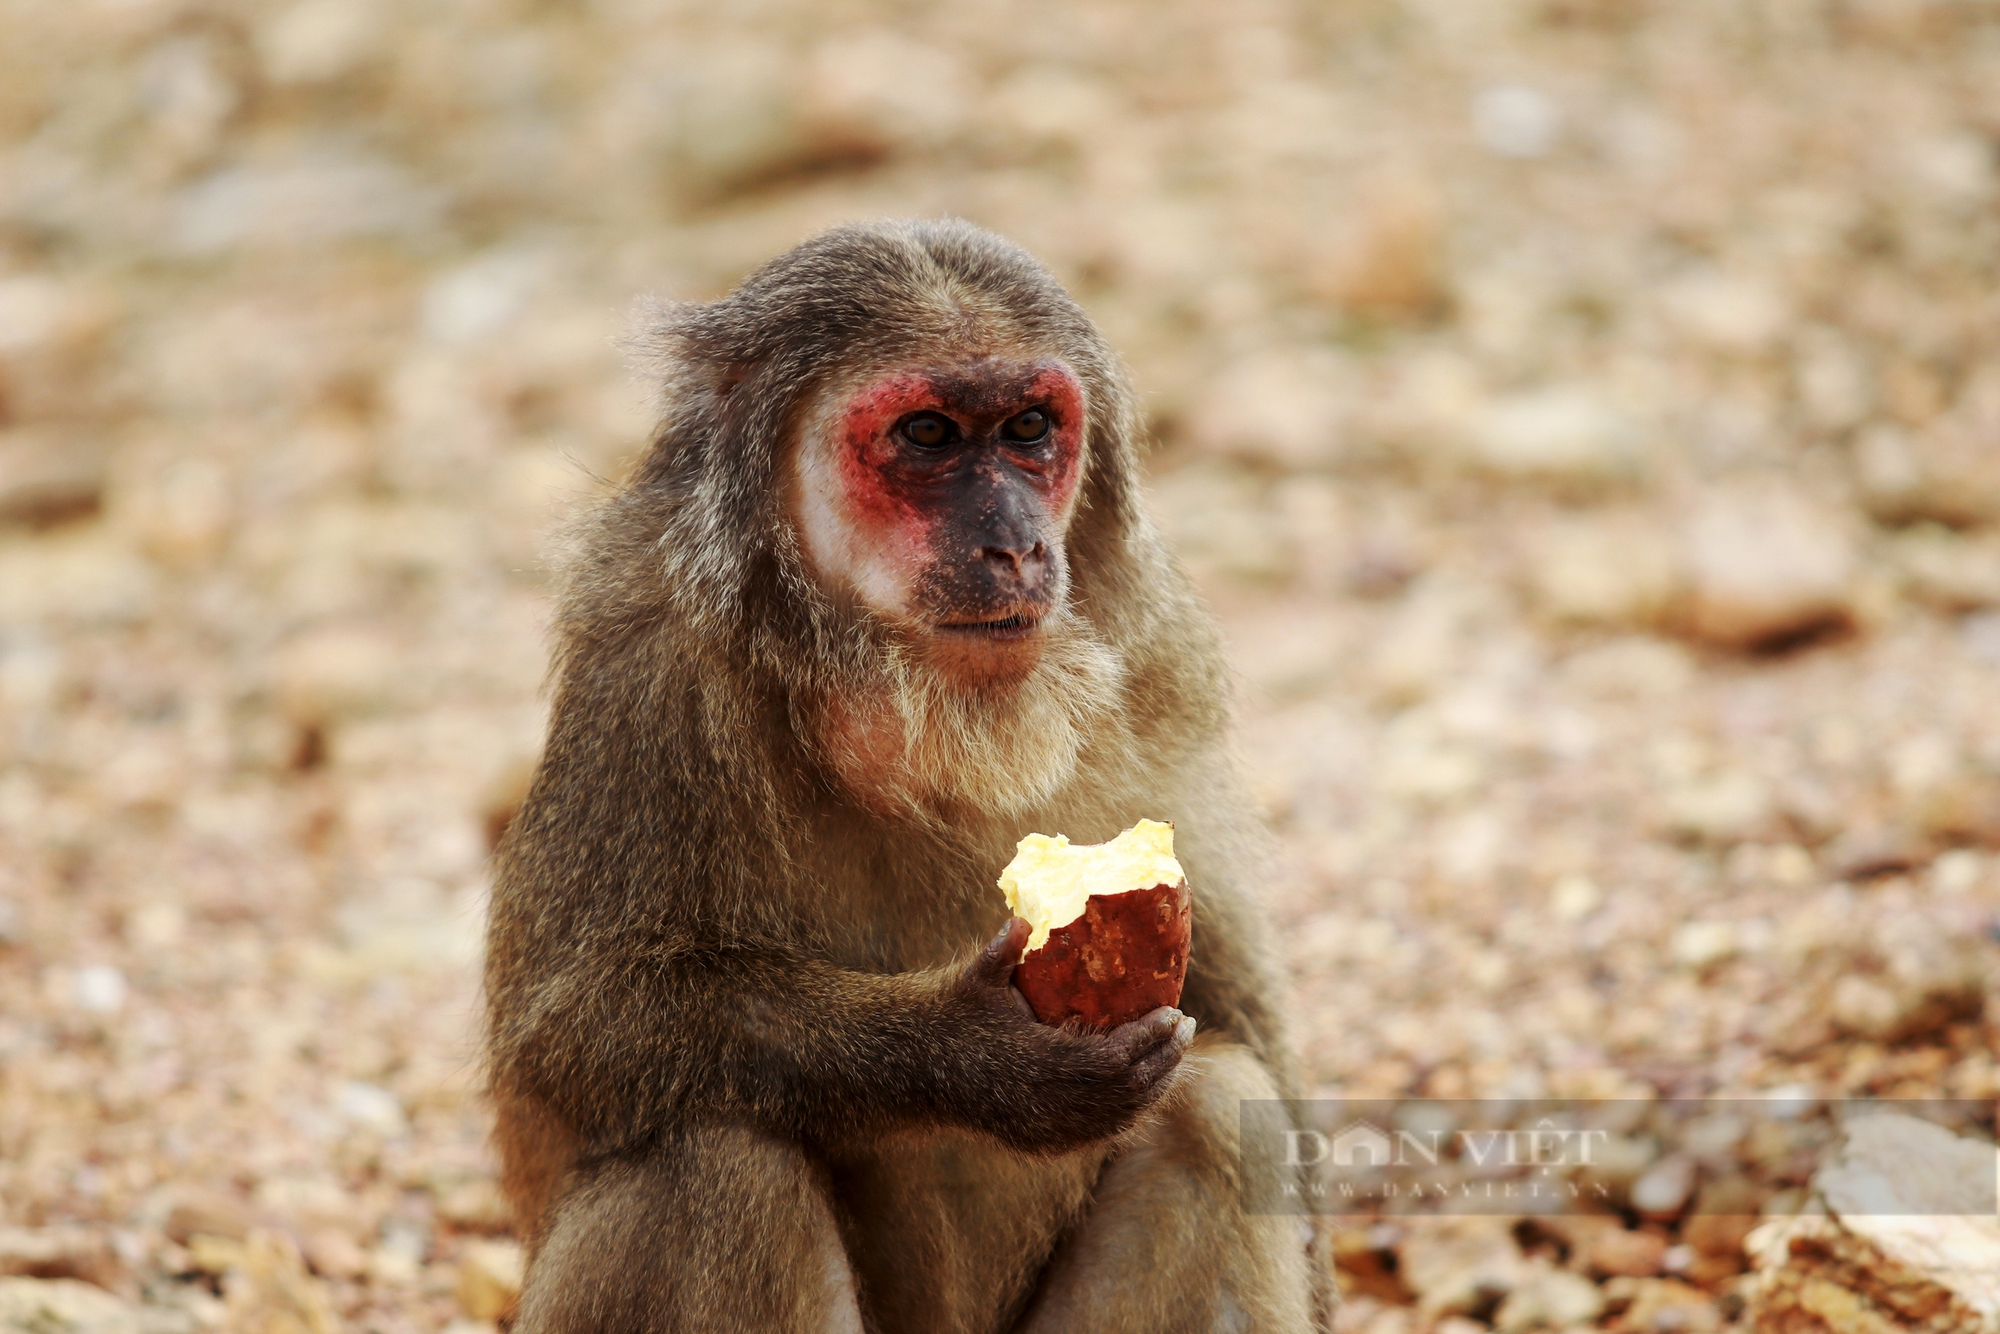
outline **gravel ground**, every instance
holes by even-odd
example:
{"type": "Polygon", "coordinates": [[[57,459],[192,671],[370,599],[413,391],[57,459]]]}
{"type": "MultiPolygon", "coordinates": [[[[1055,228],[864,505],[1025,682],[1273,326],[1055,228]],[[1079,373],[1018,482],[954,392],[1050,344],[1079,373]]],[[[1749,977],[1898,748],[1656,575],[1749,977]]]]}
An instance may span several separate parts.
{"type": "MultiPolygon", "coordinates": [[[[1550,0],[1231,4],[690,5],[0,0],[0,1275],[0,1328],[86,1328],[104,1287],[123,1329],[478,1331],[503,1311],[517,1261],[492,1182],[472,1027],[486,857],[539,744],[548,535],[644,440],[648,403],[615,346],[636,295],[704,296],[823,224],[863,215],[958,212],[1044,255],[1126,352],[1153,422],[1155,507],[1224,625],[1240,677],[1240,752],[1282,843],[1269,894],[1288,954],[1309,1081],[1327,1097],[1995,1096],[1993,983],[2000,861],[2000,11],[1981,0],[1550,0]]],[[[1339,1240],[1349,1329],[1717,1328],[1740,1312],[1744,1236],[1689,1200],[1755,1214],[1799,1182],[1742,1142],[1697,1163],[1666,1207],[1547,1225],[1354,1223],[1339,1240]]]]}

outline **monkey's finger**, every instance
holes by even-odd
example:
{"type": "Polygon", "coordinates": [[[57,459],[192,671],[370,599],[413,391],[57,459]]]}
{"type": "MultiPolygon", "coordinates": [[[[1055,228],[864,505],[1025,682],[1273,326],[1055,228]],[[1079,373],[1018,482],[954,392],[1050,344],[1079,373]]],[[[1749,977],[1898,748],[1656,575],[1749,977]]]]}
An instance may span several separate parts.
{"type": "Polygon", "coordinates": [[[1039,1022],[1039,1018],[1024,993],[1010,983],[1007,987],[1008,998],[1018,1012],[1030,1021],[1039,1022]]]}
{"type": "Polygon", "coordinates": [[[1172,1007],[1162,1006],[1132,1022],[1112,1031],[1110,1036],[1117,1044],[1127,1064],[1134,1063],[1173,1037],[1185,1016],[1172,1007]]]}
{"type": "Polygon", "coordinates": [[[1184,1057],[1192,1042],[1196,1026],[1192,1017],[1183,1017],[1172,1028],[1167,1039],[1141,1059],[1135,1066],[1133,1073],[1141,1088],[1151,1089],[1170,1075],[1184,1057]]]}
{"type": "Polygon", "coordinates": [[[972,966],[972,975],[975,981],[988,986],[1002,986],[1010,982],[1013,969],[1020,959],[1032,928],[1025,919],[1011,916],[1008,922],[988,945],[984,947],[972,966]]]}

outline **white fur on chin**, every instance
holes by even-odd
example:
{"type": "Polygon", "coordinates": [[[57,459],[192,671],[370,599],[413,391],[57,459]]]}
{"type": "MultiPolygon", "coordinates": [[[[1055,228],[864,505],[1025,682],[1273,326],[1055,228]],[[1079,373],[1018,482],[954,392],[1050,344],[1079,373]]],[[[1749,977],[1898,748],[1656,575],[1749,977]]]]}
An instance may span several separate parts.
{"type": "Polygon", "coordinates": [[[872,808],[923,816],[968,809],[996,815],[1012,814],[1049,800],[1069,782],[1088,743],[1106,727],[1119,725],[1124,665],[1119,655],[1080,618],[1062,611],[1045,623],[1046,644],[1034,669],[1005,686],[969,687],[942,674],[916,646],[878,624],[871,654],[873,680],[853,696],[871,704],[828,721],[830,759],[846,784],[872,808]]]}

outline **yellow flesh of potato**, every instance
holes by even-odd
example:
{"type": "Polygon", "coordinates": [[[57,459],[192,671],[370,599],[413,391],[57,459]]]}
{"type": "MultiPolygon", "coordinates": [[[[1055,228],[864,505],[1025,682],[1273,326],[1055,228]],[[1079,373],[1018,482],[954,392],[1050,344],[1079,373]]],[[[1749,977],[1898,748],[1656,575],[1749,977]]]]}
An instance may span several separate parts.
{"type": "Polygon", "coordinates": [[[1144,819],[1109,842],[1096,845],[1071,845],[1066,836],[1031,834],[1019,841],[1016,856],[1001,873],[998,883],[1012,911],[1030,922],[1033,929],[1027,948],[1031,951],[1043,947],[1051,931],[1068,925],[1081,915],[1092,895],[1113,895],[1160,885],[1179,885],[1185,873],[1173,853],[1173,825],[1144,819]]]}

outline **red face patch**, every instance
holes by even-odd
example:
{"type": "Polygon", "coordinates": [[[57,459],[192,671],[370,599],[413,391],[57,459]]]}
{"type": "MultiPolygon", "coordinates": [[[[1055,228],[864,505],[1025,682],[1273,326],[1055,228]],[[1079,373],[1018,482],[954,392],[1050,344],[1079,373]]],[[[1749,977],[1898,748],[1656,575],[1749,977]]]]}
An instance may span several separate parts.
{"type": "Polygon", "coordinates": [[[1073,372],[1059,362],[999,363],[982,361],[959,367],[894,371],[869,384],[849,401],[840,426],[839,474],[853,520],[906,548],[928,549],[949,510],[954,484],[969,471],[1002,471],[1032,489],[1058,527],[1067,518],[1079,480],[1085,409],[1082,388],[1073,372]],[[918,414],[936,414],[955,425],[958,443],[950,448],[925,451],[898,430],[918,414]],[[1002,433],[1003,424],[1032,409],[1047,414],[1047,436],[1031,445],[1013,442],[1002,433]]]}

